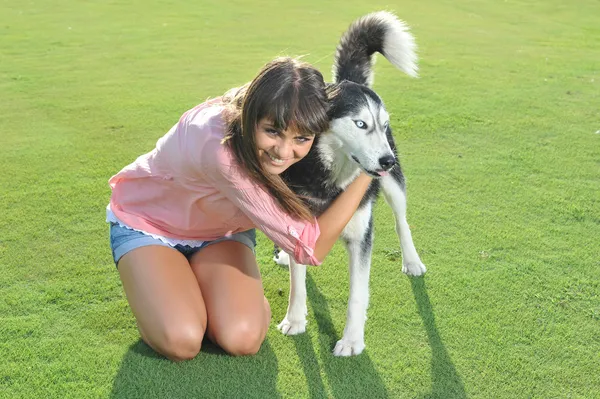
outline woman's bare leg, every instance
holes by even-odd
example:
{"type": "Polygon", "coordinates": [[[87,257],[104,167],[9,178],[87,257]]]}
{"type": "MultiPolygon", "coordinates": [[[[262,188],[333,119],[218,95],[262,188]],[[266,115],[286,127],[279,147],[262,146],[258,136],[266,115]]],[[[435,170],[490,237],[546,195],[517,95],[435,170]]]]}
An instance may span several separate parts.
{"type": "Polygon", "coordinates": [[[187,259],[175,249],[163,246],[146,246],[137,248],[123,256],[118,262],[118,269],[129,304],[136,319],[143,340],[157,352],[172,360],[177,361],[194,358],[199,352],[207,323],[207,315],[204,301],[198,284],[187,259]]]}
{"type": "Polygon", "coordinates": [[[204,300],[208,319],[207,336],[215,343],[227,352],[234,355],[247,355],[256,353],[264,340],[270,323],[271,313],[268,302],[265,298],[261,279],[255,256],[249,248],[243,244],[233,241],[224,241],[209,246],[199,251],[193,255],[190,261],[193,271],[197,278],[204,300]]]}

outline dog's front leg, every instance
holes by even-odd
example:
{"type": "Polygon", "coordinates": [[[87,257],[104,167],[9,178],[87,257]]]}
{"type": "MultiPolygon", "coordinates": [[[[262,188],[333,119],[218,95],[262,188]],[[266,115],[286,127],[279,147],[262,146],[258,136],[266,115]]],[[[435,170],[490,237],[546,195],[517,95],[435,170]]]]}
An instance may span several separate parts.
{"type": "Polygon", "coordinates": [[[407,204],[404,184],[401,172],[397,165],[389,175],[381,179],[382,190],[386,201],[392,209],[396,220],[396,231],[399,238],[402,253],[403,263],[402,272],[408,275],[415,276],[423,275],[426,271],[426,267],[421,261],[414,245],[412,237],[406,216],[407,204]]]}
{"type": "Polygon", "coordinates": [[[297,264],[291,256],[289,256],[290,290],[288,307],[286,315],[283,321],[278,325],[278,329],[285,335],[294,335],[304,333],[306,328],[307,320],[307,310],[306,275],[306,265],[297,264]]]}
{"type": "Polygon", "coordinates": [[[349,258],[350,289],[346,324],[342,339],[337,342],[333,352],[335,356],[350,356],[360,354],[365,348],[364,335],[369,299],[369,282],[373,236],[372,205],[368,205],[357,211],[344,230],[343,236],[345,240],[349,258]]]}

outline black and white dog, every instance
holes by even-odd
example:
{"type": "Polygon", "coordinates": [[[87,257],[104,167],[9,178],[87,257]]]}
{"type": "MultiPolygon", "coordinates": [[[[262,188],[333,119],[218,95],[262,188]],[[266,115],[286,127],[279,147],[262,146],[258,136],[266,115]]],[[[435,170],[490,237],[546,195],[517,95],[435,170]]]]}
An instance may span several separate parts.
{"type": "MultiPolygon", "coordinates": [[[[422,275],[426,270],[416,251],[406,218],[405,182],[397,157],[396,148],[389,123],[389,115],[380,97],[370,88],[373,82],[373,53],[380,52],[394,65],[412,77],[417,75],[415,47],[414,39],[407,27],[392,14],[387,12],[375,12],[356,20],[343,35],[337,48],[333,70],[334,83],[328,88],[331,92],[330,130],[316,139],[311,150],[307,156],[284,172],[282,176],[293,190],[304,197],[315,215],[320,215],[337,196],[359,173],[360,169],[375,177],[355,214],[341,234],[349,254],[350,290],[346,325],[342,339],[337,342],[333,353],[338,356],[359,355],[364,349],[364,328],[369,297],[369,279],[373,238],[373,207],[380,190],[393,210],[403,258],[402,272],[414,276],[422,275]]],[[[291,284],[287,314],[278,327],[286,335],[304,333],[307,322],[306,266],[297,264],[287,253],[280,252],[275,255],[275,261],[281,265],[289,265],[291,284]]]]}

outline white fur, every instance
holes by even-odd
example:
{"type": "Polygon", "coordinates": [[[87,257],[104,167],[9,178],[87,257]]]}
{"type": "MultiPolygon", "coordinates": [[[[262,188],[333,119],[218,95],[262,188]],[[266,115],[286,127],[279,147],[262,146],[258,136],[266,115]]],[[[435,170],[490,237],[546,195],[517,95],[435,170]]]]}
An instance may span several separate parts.
{"type": "Polygon", "coordinates": [[[317,148],[319,156],[324,164],[332,170],[331,174],[336,182],[336,186],[345,189],[358,175],[360,170],[354,161],[348,155],[349,151],[343,150],[344,144],[337,135],[328,133],[321,136],[320,141],[317,148]]]}
{"type": "Polygon", "coordinates": [[[305,282],[306,278],[306,265],[301,265],[296,263],[293,258],[288,256],[290,277],[290,291],[288,308],[284,320],[278,325],[278,329],[285,335],[295,335],[305,332],[307,321],[306,286],[305,282]]]}
{"type": "Polygon", "coordinates": [[[416,52],[417,46],[413,36],[409,31],[408,26],[394,15],[385,11],[381,11],[371,14],[372,16],[386,22],[389,29],[385,36],[383,50],[384,56],[395,66],[410,76],[414,77],[418,77],[417,55],[416,52]]]}
{"type": "Polygon", "coordinates": [[[396,183],[391,176],[384,176],[381,180],[383,194],[386,201],[392,208],[396,222],[396,232],[399,238],[402,253],[403,263],[402,272],[410,276],[422,276],[426,271],[426,267],[421,261],[415,248],[410,230],[406,217],[406,196],[404,191],[396,183]]]}
{"type": "Polygon", "coordinates": [[[357,211],[342,233],[347,240],[347,247],[349,258],[350,289],[346,322],[343,337],[337,343],[333,352],[335,356],[348,356],[360,354],[365,349],[364,336],[364,330],[367,317],[366,313],[369,301],[369,279],[371,263],[371,251],[364,255],[361,249],[361,240],[367,230],[372,210],[372,203],[357,211]]]}

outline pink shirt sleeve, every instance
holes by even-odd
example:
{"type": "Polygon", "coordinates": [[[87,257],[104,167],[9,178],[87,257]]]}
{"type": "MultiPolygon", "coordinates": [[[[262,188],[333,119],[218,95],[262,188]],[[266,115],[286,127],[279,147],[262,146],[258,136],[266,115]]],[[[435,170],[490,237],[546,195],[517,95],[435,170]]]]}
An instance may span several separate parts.
{"type": "Polygon", "coordinates": [[[284,212],[269,193],[257,184],[249,180],[249,178],[241,175],[240,167],[236,165],[227,165],[219,162],[215,167],[215,173],[211,174],[213,184],[221,192],[245,214],[252,222],[276,244],[292,256],[300,264],[318,265],[322,263],[313,255],[316,242],[320,232],[316,218],[311,223],[294,219],[284,212]]]}
{"type": "Polygon", "coordinates": [[[260,185],[254,182],[236,162],[227,146],[214,141],[204,146],[196,158],[196,164],[205,178],[209,182],[241,210],[255,225],[259,229],[277,245],[291,255],[299,264],[320,265],[321,263],[314,255],[315,244],[320,234],[319,226],[315,217],[311,223],[293,218],[283,211],[274,198],[260,185]]]}

